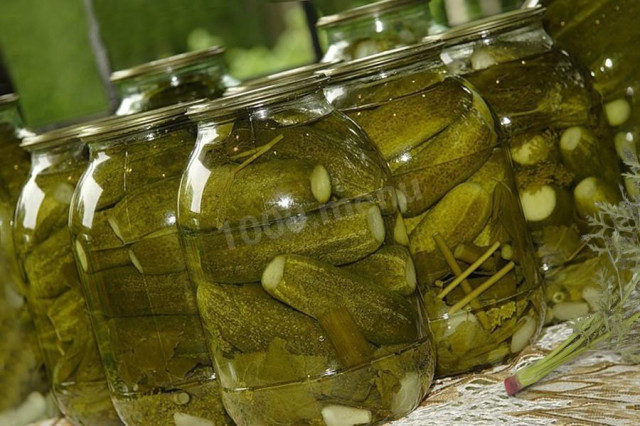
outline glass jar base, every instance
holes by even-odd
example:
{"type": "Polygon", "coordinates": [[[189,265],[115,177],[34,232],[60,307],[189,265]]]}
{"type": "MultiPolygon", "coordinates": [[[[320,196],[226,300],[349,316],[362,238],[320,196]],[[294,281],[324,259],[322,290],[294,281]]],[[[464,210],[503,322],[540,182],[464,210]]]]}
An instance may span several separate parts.
{"type": "Polygon", "coordinates": [[[188,385],[161,393],[151,394],[134,394],[136,393],[114,395],[113,402],[120,416],[127,425],[163,425],[172,426],[181,424],[181,420],[187,421],[194,418],[211,422],[216,425],[233,425],[232,421],[225,413],[219,394],[218,382],[214,380],[204,383],[188,385]]]}
{"type": "Polygon", "coordinates": [[[223,388],[223,399],[230,414],[238,424],[307,424],[320,425],[332,423],[332,419],[351,419],[344,424],[376,424],[407,415],[418,406],[426,394],[431,384],[434,370],[434,360],[431,340],[422,340],[407,347],[401,348],[391,354],[361,366],[336,373],[332,372],[320,377],[303,379],[281,385],[236,389],[223,388]]]}
{"type": "Polygon", "coordinates": [[[108,389],[105,381],[98,381],[94,382],[81,382],[53,385],[53,393],[59,408],[74,424],[81,425],[94,425],[98,424],[106,426],[122,424],[112,404],[108,389]]]}

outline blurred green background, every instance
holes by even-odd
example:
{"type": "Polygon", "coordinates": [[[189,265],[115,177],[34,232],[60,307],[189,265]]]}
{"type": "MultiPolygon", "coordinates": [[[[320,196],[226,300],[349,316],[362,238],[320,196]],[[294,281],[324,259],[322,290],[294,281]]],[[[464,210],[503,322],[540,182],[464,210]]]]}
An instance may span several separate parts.
{"type": "MultiPolygon", "coordinates": [[[[109,89],[105,78],[110,71],[127,68],[156,59],[217,44],[226,45],[231,75],[243,79],[312,62],[315,58],[303,1],[257,0],[1,0],[0,27],[0,43],[9,73],[21,98],[26,121],[32,127],[39,128],[104,114],[109,110],[109,89]],[[91,44],[104,46],[106,62],[100,68],[91,44]],[[100,30],[90,25],[87,10],[92,10],[100,30]],[[101,40],[90,38],[91,29],[101,40]]],[[[517,6],[521,0],[432,0],[433,14],[443,21],[449,15],[461,19],[474,19],[481,15],[517,6]],[[447,1],[466,5],[444,12],[447,1]]],[[[305,6],[317,15],[334,14],[375,0],[314,0],[305,6]]]]}

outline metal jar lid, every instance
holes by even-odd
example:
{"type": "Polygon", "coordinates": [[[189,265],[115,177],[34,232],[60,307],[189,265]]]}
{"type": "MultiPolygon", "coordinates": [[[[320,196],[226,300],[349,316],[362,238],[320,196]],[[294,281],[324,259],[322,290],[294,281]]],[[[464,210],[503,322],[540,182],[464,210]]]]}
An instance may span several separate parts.
{"type": "Polygon", "coordinates": [[[205,49],[176,55],[153,61],[137,66],[112,73],[111,78],[112,83],[145,75],[159,74],[172,71],[176,69],[183,68],[197,63],[209,58],[220,56],[225,52],[224,48],[219,46],[216,46],[205,49]]]}
{"type": "Polygon", "coordinates": [[[351,21],[370,16],[376,16],[394,9],[405,7],[411,5],[428,4],[430,0],[385,0],[358,7],[336,14],[323,17],[319,19],[316,25],[318,29],[326,28],[338,25],[348,21],[351,21]]]}
{"type": "Polygon", "coordinates": [[[20,146],[29,151],[52,148],[72,143],[80,142],[80,135],[90,127],[99,125],[102,123],[110,121],[114,117],[106,117],[95,120],[83,122],[52,130],[39,134],[26,137],[22,142],[20,146]]]}
{"type": "Polygon", "coordinates": [[[312,75],[299,79],[292,79],[276,82],[268,86],[253,88],[249,90],[234,94],[198,105],[190,107],[187,112],[188,116],[196,120],[211,118],[218,118],[232,116],[237,112],[246,109],[261,107],[292,99],[305,94],[320,90],[324,87],[328,79],[327,77],[318,75],[312,75]]]}
{"type": "Polygon", "coordinates": [[[385,70],[398,68],[418,62],[424,59],[439,57],[440,49],[444,45],[438,36],[431,36],[426,38],[419,44],[392,50],[350,61],[321,72],[329,77],[332,82],[342,81],[362,77],[385,70]]]}
{"type": "Polygon", "coordinates": [[[107,138],[111,138],[154,129],[174,122],[187,121],[185,114],[188,108],[203,102],[201,100],[171,106],[136,114],[121,116],[114,116],[105,120],[101,120],[91,123],[81,132],[80,137],[87,140],[87,142],[93,142],[107,138]]]}
{"type": "Polygon", "coordinates": [[[294,68],[257,78],[245,81],[241,85],[227,89],[225,95],[231,95],[243,92],[257,88],[271,85],[283,82],[303,79],[321,71],[329,69],[340,63],[342,61],[336,60],[337,61],[323,62],[318,62],[294,68]]]}
{"type": "Polygon", "coordinates": [[[442,41],[447,45],[459,44],[484,38],[497,33],[502,33],[523,27],[531,23],[540,22],[547,8],[537,7],[536,8],[520,9],[486,18],[466,24],[455,27],[439,35],[442,41]]]}

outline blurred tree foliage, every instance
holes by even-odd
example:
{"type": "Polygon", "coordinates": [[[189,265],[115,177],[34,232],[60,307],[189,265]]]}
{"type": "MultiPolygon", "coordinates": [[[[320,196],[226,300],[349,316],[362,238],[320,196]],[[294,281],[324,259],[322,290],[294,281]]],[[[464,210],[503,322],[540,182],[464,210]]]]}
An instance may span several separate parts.
{"type": "MultiPolygon", "coordinates": [[[[123,69],[156,59],[217,44],[227,45],[231,73],[241,79],[289,68],[310,62],[314,59],[309,32],[299,0],[92,0],[100,31],[113,70],[123,69]]],[[[0,0],[0,46],[4,51],[8,70],[21,97],[27,123],[37,127],[107,112],[107,94],[88,40],[88,23],[83,0],[0,0]]],[[[320,15],[332,14],[377,0],[307,0],[312,2],[320,15]]],[[[516,7],[522,0],[455,0],[469,5],[471,11],[487,9],[487,5],[499,4],[506,8],[516,7]]],[[[431,7],[435,18],[441,22],[446,20],[445,6],[454,0],[432,0],[431,7]]]]}
{"type": "Polygon", "coordinates": [[[106,109],[106,93],[98,73],[86,35],[87,29],[83,4],[81,0],[1,0],[0,11],[0,44],[3,49],[8,69],[11,75],[15,89],[19,92],[27,123],[33,126],[38,126],[71,119],[80,116],[94,115],[106,109]]]}
{"type": "MultiPolygon", "coordinates": [[[[267,0],[93,0],[93,5],[112,70],[123,69],[156,59],[216,44],[227,45],[231,71],[238,77],[243,78],[291,67],[312,61],[313,56],[310,38],[300,6],[296,1],[274,3],[267,0]]],[[[17,90],[21,96],[27,122],[35,127],[68,121],[106,112],[108,107],[105,86],[101,80],[89,42],[86,14],[82,0],[1,0],[0,27],[0,46],[4,48],[7,64],[17,90]]]]}

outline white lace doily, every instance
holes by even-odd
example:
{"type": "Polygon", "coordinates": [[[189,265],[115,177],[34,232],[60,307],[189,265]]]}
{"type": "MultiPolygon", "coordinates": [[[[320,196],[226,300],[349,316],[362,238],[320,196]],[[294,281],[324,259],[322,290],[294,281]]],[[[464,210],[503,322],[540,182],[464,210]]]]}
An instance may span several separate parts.
{"type": "Polygon", "coordinates": [[[482,426],[507,424],[511,426],[554,425],[640,425],[640,366],[626,364],[618,354],[605,351],[591,352],[560,368],[539,383],[513,397],[507,396],[502,381],[520,367],[538,359],[572,334],[567,324],[546,328],[539,342],[527,350],[509,365],[496,367],[482,372],[437,381],[428,397],[419,409],[406,418],[392,423],[391,426],[467,425],[482,426]]]}

